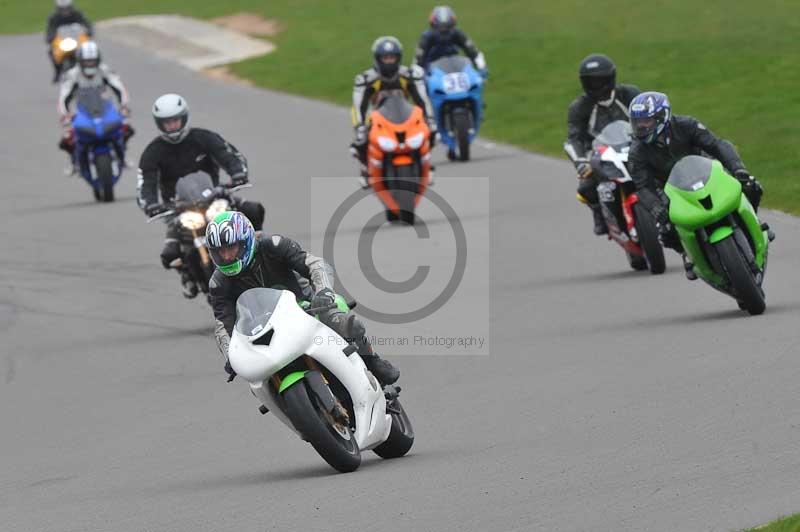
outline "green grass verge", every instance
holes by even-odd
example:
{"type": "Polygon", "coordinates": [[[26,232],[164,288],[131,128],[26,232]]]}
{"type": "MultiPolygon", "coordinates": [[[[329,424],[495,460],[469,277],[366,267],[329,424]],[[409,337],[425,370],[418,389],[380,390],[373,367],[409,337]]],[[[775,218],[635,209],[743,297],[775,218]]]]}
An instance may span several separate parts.
{"type": "Polygon", "coordinates": [[[742,532],[800,532],[800,514],[795,514],[795,515],[779,519],[763,526],[744,531],[742,532]]]}
{"type": "MultiPolygon", "coordinates": [[[[743,1],[715,0],[673,0],[669,2],[632,2],[628,0],[550,0],[543,2],[512,0],[494,3],[483,0],[453,0],[460,24],[486,54],[492,76],[487,89],[487,120],[481,134],[547,154],[560,155],[565,131],[566,107],[579,91],[576,70],[580,59],[592,51],[606,52],[617,62],[620,81],[637,84],[644,90],[660,90],[669,93],[675,112],[697,116],[716,133],[735,142],[749,168],[766,186],[765,205],[800,215],[800,179],[792,174],[800,137],[796,121],[800,113],[800,69],[796,68],[800,27],[796,0],[743,1]]],[[[233,65],[233,71],[266,87],[349,105],[353,75],[371,64],[369,46],[376,35],[395,34],[404,44],[409,61],[433,1],[379,2],[311,0],[229,0],[223,3],[182,0],[80,0],[79,5],[90,17],[101,18],[138,13],[177,12],[206,18],[238,11],[251,11],[282,21],[287,29],[275,39],[279,49],[271,55],[233,65]]],[[[40,31],[50,4],[0,0],[0,32],[40,31]]]]}

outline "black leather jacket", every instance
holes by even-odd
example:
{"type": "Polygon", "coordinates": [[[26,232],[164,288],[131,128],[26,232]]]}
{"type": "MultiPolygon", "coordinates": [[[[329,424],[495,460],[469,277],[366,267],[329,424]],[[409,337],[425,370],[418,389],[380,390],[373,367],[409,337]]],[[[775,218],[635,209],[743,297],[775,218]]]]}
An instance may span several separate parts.
{"type": "Polygon", "coordinates": [[[592,140],[600,133],[605,126],[612,122],[619,120],[629,121],[629,113],[628,108],[632,99],[642,91],[636,86],[624,84],[619,84],[614,88],[613,101],[606,105],[599,104],[584,94],[577,97],[569,106],[567,124],[567,139],[564,146],[565,150],[572,161],[585,158],[591,147],[592,140]]]}
{"type": "Polygon", "coordinates": [[[241,153],[218,134],[208,130],[199,128],[192,128],[185,138],[179,143],[173,144],[159,137],[153,140],[145,149],[140,158],[137,188],[137,199],[139,206],[143,209],[148,205],[158,203],[158,193],[160,189],[162,201],[169,201],[175,196],[175,186],[179,178],[194,172],[202,171],[210,175],[214,185],[219,185],[219,168],[222,167],[231,177],[238,176],[247,177],[248,171],[246,160],[241,153]]]}
{"type": "Polygon", "coordinates": [[[733,145],[728,141],[717,137],[694,117],[673,115],[669,122],[669,142],[665,143],[660,140],[649,145],[635,139],[631,147],[628,160],[631,175],[639,190],[662,188],[674,165],[678,160],[688,155],[701,155],[706,154],[720,161],[732,176],[737,171],[746,168],[733,145]]]}

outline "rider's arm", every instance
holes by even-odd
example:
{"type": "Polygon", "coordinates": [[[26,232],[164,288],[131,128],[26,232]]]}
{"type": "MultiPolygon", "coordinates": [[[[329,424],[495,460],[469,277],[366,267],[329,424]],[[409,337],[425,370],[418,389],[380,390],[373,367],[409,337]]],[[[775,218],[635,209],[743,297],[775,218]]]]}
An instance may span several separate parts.
{"type": "Polygon", "coordinates": [[[148,205],[152,205],[158,203],[158,191],[159,171],[157,149],[157,144],[151,143],[142,154],[139,164],[137,182],[137,202],[140,208],[144,210],[148,205]]]}
{"type": "Polygon", "coordinates": [[[214,162],[225,170],[231,178],[242,178],[247,179],[248,175],[247,161],[243,154],[219,135],[211,131],[198,128],[194,128],[196,137],[201,143],[214,162]]]}
{"type": "Polygon", "coordinates": [[[128,92],[121,79],[107,64],[101,63],[99,68],[105,82],[112,90],[116,95],[121,106],[125,108],[129,107],[129,97],[128,92]]]}
{"type": "Polygon", "coordinates": [[[351,111],[353,126],[356,127],[364,125],[371,95],[373,91],[371,89],[368,71],[355,76],[352,98],[353,105],[351,111]]]}
{"type": "Polygon", "coordinates": [[[473,62],[478,70],[486,70],[486,63],[483,54],[479,51],[474,43],[463,31],[456,28],[454,38],[456,43],[473,62]]]}
{"type": "Polygon", "coordinates": [[[431,43],[430,33],[426,30],[421,36],[418,43],[417,47],[415,51],[415,55],[414,64],[418,65],[424,68],[424,64],[426,55],[430,47],[431,43]]]}
{"type": "Polygon", "coordinates": [[[577,97],[571,104],[568,111],[567,130],[567,139],[564,145],[565,151],[572,162],[576,165],[586,160],[586,156],[591,140],[587,130],[588,117],[585,106],[581,97],[577,97]]]}
{"type": "Polygon", "coordinates": [[[432,107],[428,97],[424,79],[424,71],[419,65],[411,65],[408,75],[409,75],[409,82],[408,86],[410,95],[416,105],[420,106],[423,110],[426,118],[434,117],[432,107]]]}
{"type": "Polygon", "coordinates": [[[333,290],[334,282],[334,271],[323,259],[305,251],[297,242],[287,237],[279,235],[264,236],[259,244],[267,256],[284,263],[291,269],[310,280],[315,293],[325,288],[333,290]]]}
{"type": "Polygon", "coordinates": [[[60,84],[57,108],[62,120],[66,118],[69,114],[69,105],[76,92],[78,86],[75,71],[69,71],[65,77],[64,81],[60,84]]]}
{"type": "Polygon", "coordinates": [[[720,161],[727,170],[732,174],[746,168],[743,163],[733,144],[726,140],[717,137],[701,123],[696,119],[688,117],[676,117],[676,121],[685,131],[689,131],[691,135],[692,144],[700,148],[704,151],[720,161]]]}
{"type": "Polygon", "coordinates": [[[230,336],[232,333],[236,317],[235,300],[229,296],[229,282],[220,271],[215,271],[209,283],[209,287],[210,303],[212,307],[215,320],[215,340],[221,354],[227,359],[230,336]]]}
{"type": "Polygon", "coordinates": [[[76,17],[81,25],[86,26],[87,33],[91,38],[94,34],[93,24],[87,19],[81,11],[75,9],[76,17]]]}
{"type": "Polygon", "coordinates": [[[45,35],[45,39],[46,43],[50,44],[55,37],[58,27],[58,23],[56,14],[52,14],[47,18],[47,23],[45,35]]]}

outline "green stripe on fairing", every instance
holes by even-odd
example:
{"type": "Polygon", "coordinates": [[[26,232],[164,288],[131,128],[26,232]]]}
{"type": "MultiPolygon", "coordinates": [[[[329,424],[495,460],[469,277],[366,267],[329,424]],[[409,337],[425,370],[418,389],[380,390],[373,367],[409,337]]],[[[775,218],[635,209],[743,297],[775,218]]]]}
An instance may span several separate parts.
{"type": "Polygon", "coordinates": [[[715,229],[709,237],[709,241],[711,244],[715,244],[728,237],[732,235],[733,231],[732,227],[728,226],[723,226],[715,229]]]}
{"type": "Polygon", "coordinates": [[[288,375],[283,379],[279,388],[278,393],[282,393],[291,386],[297,382],[303,379],[308,370],[300,371],[294,372],[288,375]]]}

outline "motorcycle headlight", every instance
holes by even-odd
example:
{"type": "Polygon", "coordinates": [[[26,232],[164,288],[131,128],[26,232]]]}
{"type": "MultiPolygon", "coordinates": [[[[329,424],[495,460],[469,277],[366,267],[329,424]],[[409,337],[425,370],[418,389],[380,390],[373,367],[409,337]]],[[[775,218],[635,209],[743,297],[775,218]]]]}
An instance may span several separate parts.
{"type": "Polygon", "coordinates": [[[415,150],[420,148],[422,146],[425,137],[424,132],[420,132],[406,140],[406,143],[410,148],[415,150]]]}
{"type": "Polygon", "coordinates": [[[206,225],[206,221],[202,214],[192,211],[188,211],[183,213],[179,216],[179,221],[182,226],[188,229],[193,230],[198,230],[202,228],[206,225]]]}
{"type": "Polygon", "coordinates": [[[396,149],[397,145],[396,141],[388,137],[384,136],[379,136],[377,139],[379,147],[385,152],[392,152],[396,149]]]}
{"type": "Polygon", "coordinates": [[[77,48],[77,41],[72,38],[65,38],[59,43],[59,47],[62,52],[71,52],[77,48]]]}
{"type": "Polygon", "coordinates": [[[205,215],[206,221],[211,222],[219,213],[226,212],[229,208],[229,204],[228,200],[224,199],[215,199],[210,205],[206,211],[205,215]]]}

